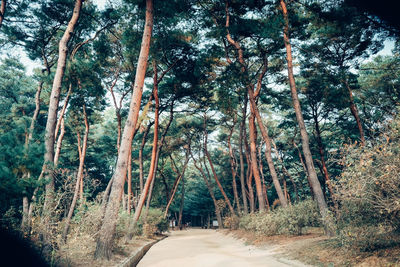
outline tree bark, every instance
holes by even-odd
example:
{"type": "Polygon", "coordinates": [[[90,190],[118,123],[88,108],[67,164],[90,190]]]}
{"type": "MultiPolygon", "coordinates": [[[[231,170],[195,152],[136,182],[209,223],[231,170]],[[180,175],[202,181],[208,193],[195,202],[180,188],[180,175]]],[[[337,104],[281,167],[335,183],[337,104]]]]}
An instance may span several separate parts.
{"type": "Polygon", "coordinates": [[[361,145],[364,146],[365,144],[365,137],[364,132],[361,121],[356,104],[355,105],[353,94],[351,89],[347,80],[345,80],[345,84],[349,94],[349,98],[350,108],[351,112],[354,117],[356,121],[357,125],[360,135],[361,145]]]}
{"type": "Polygon", "coordinates": [[[182,178],[182,187],[180,207],[179,212],[178,223],[178,227],[181,231],[182,229],[182,219],[184,203],[185,188],[184,187],[184,178],[182,178]]]}
{"type": "Polygon", "coordinates": [[[132,147],[131,150],[129,154],[128,163],[127,183],[128,189],[127,210],[130,215],[131,211],[131,207],[132,191],[132,147]]]}
{"type": "Polygon", "coordinates": [[[182,170],[179,174],[176,184],[174,187],[167,205],[164,214],[164,218],[166,218],[167,217],[169,208],[172,203],[173,200],[178,187],[181,180],[183,179],[184,175],[189,159],[189,152],[187,152],[186,155],[185,162],[182,170]]]}
{"type": "MultiPolygon", "coordinates": [[[[271,147],[268,134],[262,122],[257,106],[255,102],[255,98],[253,90],[253,86],[247,78],[247,88],[249,96],[250,103],[252,116],[256,117],[260,129],[265,143],[267,151],[266,152],[267,160],[271,175],[282,206],[287,206],[286,200],[284,199],[277,175],[275,169],[272,158],[271,153],[271,147]]],[[[227,35],[226,35],[228,42],[234,46],[238,54],[238,60],[241,65],[241,71],[243,74],[247,74],[246,66],[243,54],[243,51],[239,42],[234,40],[231,36],[229,32],[229,22],[230,18],[228,10],[228,1],[226,1],[226,25],[227,35]]],[[[265,207],[264,203],[261,183],[260,177],[257,166],[257,159],[254,163],[253,155],[251,157],[254,179],[255,179],[257,195],[259,200],[259,207],[260,211],[265,211],[265,207]]],[[[262,71],[258,80],[257,89],[257,95],[261,87],[261,83],[262,79],[266,72],[268,64],[264,63],[264,67],[262,71]]],[[[251,153],[254,153],[256,159],[257,155],[255,147],[255,139],[253,144],[252,140],[250,146],[251,153]]],[[[252,130],[250,130],[250,138],[251,140],[252,130]]],[[[256,129],[254,124],[253,133],[256,129]]]]}
{"type": "Polygon", "coordinates": [[[234,124],[233,124],[227,139],[229,152],[230,156],[230,160],[232,177],[232,183],[234,198],[236,205],[237,209],[237,213],[240,214],[241,210],[237,188],[236,178],[237,172],[237,165],[232,147],[231,142],[231,140],[233,133],[234,128],[236,124],[236,117],[234,120],[234,124]]]}
{"type": "Polygon", "coordinates": [[[311,186],[320,211],[327,234],[333,235],[332,231],[329,228],[327,218],[329,212],[315,169],[313,161],[311,152],[309,146],[309,138],[306,129],[297,92],[293,71],[292,55],[291,51],[291,47],[289,35],[289,22],[287,10],[284,0],[280,0],[280,3],[282,10],[284,18],[284,43],[286,50],[286,54],[288,74],[290,89],[297,120],[299,127],[301,136],[303,152],[305,157],[307,169],[308,170],[311,186]]]}
{"type": "Polygon", "coordinates": [[[66,242],[70,224],[72,218],[78,197],[79,194],[82,202],[83,196],[83,177],[84,163],[86,155],[87,148],[87,144],[89,132],[89,125],[86,110],[85,104],[83,104],[83,109],[85,128],[85,132],[82,147],[80,147],[80,137],[79,130],[77,135],[78,139],[78,148],[81,152],[79,157],[80,161],[77,175],[74,195],[72,201],[66,220],[62,236],[62,240],[66,242]]]}
{"type": "Polygon", "coordinates": [[[153,64],[154,70],[154,79],[153,77],[154,83],[153,94],[155,101],[155,112],[154,129],[153,144],[151,160],[150,167],[147,179],[144,188],[137,205],[129,230],[128,237],[129,241],[132,237],[132,234],[137,225],[138,220],[139,220],[142,209],[151,185],[155,176],[154,174],[156,169],[156,160],[158,144],[158,138],[159,116],[159,107],[158,88],[158,84],[157,69],[156,64],[153,64]]]}
{"type": "Polygon", "coordinates": [[[206,126],[206,117],[204,120],[204,152],[210,165],[213,175],[218,187],[220,190],[228,207],[230,211],[232,216],[236,214],[235,213],[233,207],[222,186],[219,180],[213,165],[210,154],[209,153],[207,147],[207,142],[208,136],[206,126]]]}
{"type": "Polygon", "coordinates": [[[241,192],[242,194],[243,208],[244,214],[248,214],[248,207],[246,191],[245,184],[245,173],[244,175],[245,169],[244,165],[243,150],[243,135],[245,127],[246,114],[247,106],[247,98],[245,98],[244,104],[242,110],[242,119],[240,124],[239,141],[239,151],[240,171],[241,192]]]}
{"type": "Polygon", "coordinates": [[[47,121],[45,131],[45,149],[43,169],[44,171],[44,178],[48,181],[45,188],[45,199],[43,207],[42,219],[42,223],[45,227],[45,231],[43,237],[46,243],[45,254],[50,252],[48,248],[50,243],[48,234],[51,230],[51,225],[50,227],[52,217],[54,200],[54,178],[53,174],[54,160],[54,151],[55,129],[57,118],[57,113],[62,82],[66,65],[68,49],[68,44],[73,34],[75,26],[80,16],[83,0],[76,0],[72,17],[59,43],[59,53],[56,71],[53,82],[48,111],[47,121]]]}
{"type": "Polygon", "coordinates": [[[132,142],[133,135],[138,118],[145,76],[146,74],[148,57],[153,24],[153,0],[146,0],[146,13],[145,24],[142,41],[136,73],[133,91],[128,117],[124,127],[124,131],[121,142],[121,149],[118,155],[117,166],[114,174],[112,187],[102,226],[99,233],[96,246],[95,258],[105,258],[109,259],[111,256],[116,224],[117,220],[120,203],[120,196],[123,189],[123,184],[127,170],[127,161],[129,156],[129,152],[132,142]]]}
{"type": "Polygon", "coordinates": [[[141,146],[139,150],[139,182],[140,192],[142,195],[143,191],[144,183],[143,162],[143,153],[144,147],[146,143],[148,134],[150,130],[151,126],[151,124],[149,124],[146,129],[143,135],[142,140],[141,146]]]}
{"type": "Polygon", "coordinates": [[[265,200],[263,196],[263,194],[260,175],[258,167],[257,153],[256,146],[256,140],[257,138],[255,124],[254,112],[252,112],[249,117],[249,129],[250,145],[250,149],[251,165],[254,178],[256,186],[256,190],[258,199],[259,209],[262,212],[266,211],[265,210],[265,200]]]}
{"type": "Polygon", "coordinates": [[[276,155],[278,159],[281,164],[283,172],[286,176],[288,176],[293,186],[293,188],[295,192],[296,200],[299,201],[299,198],[297,186],[293,178],[290,174],[288,170],[287,170],[281,157],[278,150],[276,145],[273,139],[271,139],[271,142],[276,152],[276,155]]]}

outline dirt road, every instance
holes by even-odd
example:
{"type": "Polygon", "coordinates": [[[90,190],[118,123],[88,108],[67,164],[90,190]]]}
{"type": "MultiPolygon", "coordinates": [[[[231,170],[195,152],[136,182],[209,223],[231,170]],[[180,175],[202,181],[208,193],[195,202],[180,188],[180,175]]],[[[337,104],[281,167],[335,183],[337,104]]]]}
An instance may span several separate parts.
{"type": "Polygon", "coordinates": [[[215,266],[222,267],[227,266],[232,267],[257,266],[280,267],[294,266],[301,267],[307,266],[299,262],[278,258],[277,247],[272,246],[265,249],[261,249],[249,245],[245,245],[242,241],[218,232],[214,230],[190,229],[191,230],[176,231],[172,232],[169,237],[153,246],[139,263],[138,267],[186,267],[215,266]]]}

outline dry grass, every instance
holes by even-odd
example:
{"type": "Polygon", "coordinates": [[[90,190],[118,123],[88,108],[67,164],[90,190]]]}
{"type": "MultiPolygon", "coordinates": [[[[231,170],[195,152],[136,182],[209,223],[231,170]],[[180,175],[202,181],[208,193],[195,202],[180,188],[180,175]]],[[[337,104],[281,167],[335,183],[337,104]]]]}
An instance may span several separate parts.
{"type": "Polygon", "coordinates": [[[310,265],[329,267],[337,266],[344,267],[348,266],[367,267],[395,267],[400,266],[400,245],[394,247],[378,250],[371,252],[361,252],[358,250],[353,250],[348,248],[338,247],[336,241],[323,235],[322,229],[318,228],[311,228],[306,231],[306,234],[299,236],[261,236],[245,230],[236,230],[232,231],[224,230],[224,232],[233,234],[236,238],[243,239],[246,243],[260,247],[278,245],[282,256],[286,258],[295,259],[310,265]]]}
{"type": "Polygon", "coordinates": [[[57,254],[57,265],[64,267],[74,266],[78,267],[95,266],[114,266],[118,264],[124,260],[136,249],[146,244],[154,239],[150,239],[142,237],[135,237],[130,241],[119,241],[116,245],[114,249],[112,258],[109,260],[95,260],[93,257],[96,243],[94,238],[89,235],[82,234],[82,235],[70,237],[67,243],[60,248],[57,254]]]}

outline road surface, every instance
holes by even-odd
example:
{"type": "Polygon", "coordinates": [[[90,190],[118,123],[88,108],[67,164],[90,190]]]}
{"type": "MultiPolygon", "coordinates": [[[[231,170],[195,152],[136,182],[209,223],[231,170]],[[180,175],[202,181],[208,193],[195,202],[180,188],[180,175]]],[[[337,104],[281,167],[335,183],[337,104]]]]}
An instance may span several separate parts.
{"type": "Polygon", "coordinates": [[[198,267],[202,266],[207,267],[211,266],[220,267],[238,267],[253,266],[282,267],[293,266],[302,267],[306,266],[299,262],[280,258],[277,257],[278,252],[276,251],[277,247],[272,246],[263,250],[254,246],[246,245],[240,240],[236,239],[231,236],[220,233],[214,230],[196,229],[188,229],[190,230],[175,231],[171,233],[169,237],[159,242],[152,247],[138,264],[138,267],[198,267]]]}

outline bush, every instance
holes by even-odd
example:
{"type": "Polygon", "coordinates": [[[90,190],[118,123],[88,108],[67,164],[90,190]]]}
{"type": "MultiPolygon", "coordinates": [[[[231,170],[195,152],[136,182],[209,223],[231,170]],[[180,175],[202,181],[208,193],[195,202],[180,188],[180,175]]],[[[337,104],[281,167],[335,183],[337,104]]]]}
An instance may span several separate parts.
{"type": "Polygon", "coordinates": [[[301,235],[304,227],[313,226],[320,226],[320,216],[315,202],[311,200],[306,200],[284,208],[280,208],[268,213],[256,213],[244,216],[240,219],[239,228],[256,232],[260,234],[269,236],[278,234],[297,235],[301,235]]]}
{"type": "Polygon", "coordinates": [[[228,216],[224,217],[223,224],[225,228],[229,228],[230,229],[235,230],[239,228],[239,224],[240,222],[239,217],[235,215],[230,215],[232,216],[228,216]]]}
{"type": "Polygon", "coordinates": [[[159,234],[163,232],[168,230],[168,220],[164,218],[162,209],[156,209],[150,208],[148,212],[147,216],[144,220],[144,211],[139,221],[139,225],[142,225],[142,231],[145,236],[150,237],[155,234],[159,234]]]}
{"type": "Polygon", "coordinates": [[[340,245],[350,247],[357,247],[361,250],[368,250],[387,245],[383,244],[382,241],[388,238],[381,238],[386,235],[388,237],[393,233],[400,230],[400,151],[399,147],[400,143],[400,120],[396,120],[392,124],[386,135],[379,136],[375,142],[367,147],[361,147],[356,145],[351,145],[346,147],[343,152],[343,160],[342,164],[344,168],[341,176],[334,185],[341,208],[340,209],[338,224],[338,240],[340,245]]]}

